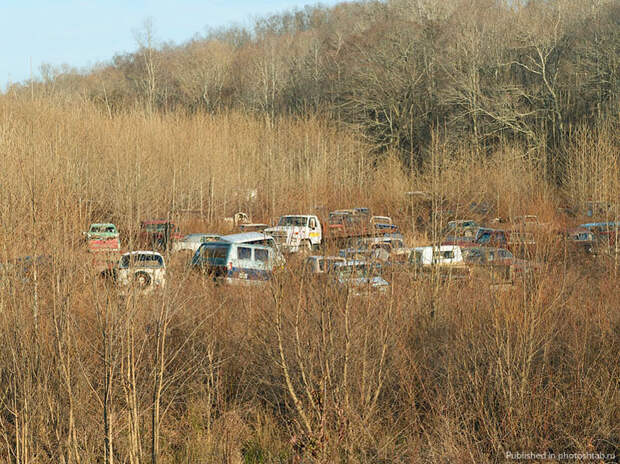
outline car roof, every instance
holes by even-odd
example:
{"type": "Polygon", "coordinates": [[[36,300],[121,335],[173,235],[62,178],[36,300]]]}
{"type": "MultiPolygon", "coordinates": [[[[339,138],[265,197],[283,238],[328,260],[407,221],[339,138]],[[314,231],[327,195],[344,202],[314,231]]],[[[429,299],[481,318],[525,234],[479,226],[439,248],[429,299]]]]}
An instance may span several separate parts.
{"type": "Polygon", "coordinates": [[[347,209],[345,210],[336,210],[329,213],[331,215],[337,215],[354,214],[355,212],[355,210],[351,209],[347,209]]]}
{"type": "Polygon", "coordinates": [[[224,246],[230,246],[234,244],[234,242],[227,241],[223,240],[216,240],[218,241],[214,241],[206,242],[201,244],[201,247],[224,246]]]}
{"type": "Polygon", "coordinates": [[[163,257],[160,253],[152,251],[143,250],[139,250],[137,251],[133,251],[125,253],[121,256],[138,255],[136,254],[149,255],[155,255],[163,258],[163,257]]]}
{"type": "Polygon", "coordinates": [[[263,233],[257,232],[244,232],[246,233],[241,233],[225,235],[220,237],[222,241],[233,243],[243,243],[248,241],[257,240],[274,239],[271,235],[263,233]]]}
{"type": "Polygon", "coordinates": [[[440,251],[452,251],[458,249],[462,248],[461,247],[457,245],[441,245],[437,247],[432,246],[416,247],[415,250],[419,250],[421,251],[427,249],[432,249],[436,250],[437,249],[440,251]]]}
{"type": "Polygon", "coordinates": [[[272,249],[272,247],[263,245],[243,242],[233,242],[225,240],[217,240],[219,241],[206,242],[201,244],[200,248],[208,248],[220,246],[225,246],[230,247],[234,245],[245,247],[249,247],[254,248],[270,250],[272,249]]]}

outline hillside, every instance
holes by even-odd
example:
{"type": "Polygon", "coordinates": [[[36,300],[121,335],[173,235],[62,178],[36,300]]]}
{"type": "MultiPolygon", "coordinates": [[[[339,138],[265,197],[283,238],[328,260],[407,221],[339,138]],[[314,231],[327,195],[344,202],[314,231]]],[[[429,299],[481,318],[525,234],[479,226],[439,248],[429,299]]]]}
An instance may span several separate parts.
{"type": "MultiPolygon", "coordinates": [[[[0,437],[0,461],[22,463],[150,462],[295,463],[504,462],[523,458],[517,453],[582,454],[569,459],[615,462],[620,441],[620,239],[620,153],[618,123],[619,6],[617,2],[533,1],[523,5],[482,0],[443,2],[396,0],[384,2],[347,2],[332,8],[315,7],[258,20],[252,30],[224,29],[179,46],[151,46],[146,30],[142,49],[84,73],[51,71],[40,80],[11,87],[0,99],[0,437]],[[165,262],[165,284],[160,288],[125,287],[117,278],[122,262],[100,274],[83,234],[91,223],[114,223],[120,232],[121,253],[157,247],[141,237],[141,221],[162,218],[176,223],[183,234],[239,232],[227,219],[240,210],[271,226],[283,214],[317,215],[327,232],[330,212],[357,207],[392,218],[404,240],[405,260],[385,260],[372,270],[385,281],[384,291],[357,286],[345,273],[310,275],[303,254],[288,254],[255,286],[234,286],[191,263],[191,255],[157,248],[165,262]],[[510,248],[509,264],[468,261],[448,270],[416,264],[416,249],[454,239],[448,221],[467,219],[501,233],[533,237],[530,244],[471,244],[483,254],[510,248]],[[588,229],[591,249],[574,238],[575,226],[597,222],[588,229]],[[537,215],[538,225],[517,222],[525,215],[537,215]]],[[[323,242],[314,255],[338,255],[341,249],[363,246],[364,240],[323,242]]],[[[375,231],[362,239],[381,239],[375,231]]]]}

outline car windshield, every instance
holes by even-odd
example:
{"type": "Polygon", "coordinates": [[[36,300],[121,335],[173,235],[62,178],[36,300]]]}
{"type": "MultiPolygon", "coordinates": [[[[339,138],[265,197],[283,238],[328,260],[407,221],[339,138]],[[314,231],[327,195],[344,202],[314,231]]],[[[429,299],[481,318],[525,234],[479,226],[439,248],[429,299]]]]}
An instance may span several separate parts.
{"type": "Polygon", "coordinates": [[[345,218],[349,215],[343,214],[335,214],[331,213],[329,217],[329,223],[332,224],[341,224],[345,222],[345,218]]]}
{"type": "Polygon", "coordinates": [[[158,268],[163,266],[163,259],[160,255],[152,254],[135,254],[133,255],[124,255],[121,260],[121,265],[119,266],[123,268],[134,267],[141,267],[158,268]]]}
{"type": "Polygon", "coordinates": [[[485,232],[479,237],[478,242],[481,243],[487,243],[490,241],[491,237],[491,233],[489,232],[485,232]]]}
{"type": "Polygon", "coordinates": [[[339,275],[346,278],[353,277],[367,277],[371,276],[375,273],[373,267],[366,263],[361,263],[357,264],[349,264],[337,266],[334,268],[339,275]]]}
{"type": "Polygon", "coordinates": [[[162,232],[166,230],[166,226],[169,225],[169,229],[171,230],[175,229],[173,224],[160,223],[158,224],[144,224],[142,228],[148,232],[162,232]]]}
{"type": "Polygon", "coordinates": [[[284,216],[279,219],[278,226],[295,226],[302,227],[307,226],[308,222],[308,217],[294,216],[284,216]]]}
{"type": "Polygon", "coordinates": [[[99,226],[93,226],[90,228],[90,232],[95,233],[115,233],[116,231],[114,226],[107,226],[101,225],[99,226]]]}

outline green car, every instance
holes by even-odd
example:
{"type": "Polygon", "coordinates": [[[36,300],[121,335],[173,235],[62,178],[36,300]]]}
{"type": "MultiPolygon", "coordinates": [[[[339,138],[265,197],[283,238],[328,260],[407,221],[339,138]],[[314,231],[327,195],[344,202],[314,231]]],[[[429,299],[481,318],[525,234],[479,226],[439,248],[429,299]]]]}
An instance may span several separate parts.
{"type": "Polygon", "coordinates": [[[120,251],[120,245],[119,234],[115,225],[110,223],[95,223],[90,225],[89,231],[86,233],[86,237],[89,251],[95,252],[98,251],[120,251]]]}

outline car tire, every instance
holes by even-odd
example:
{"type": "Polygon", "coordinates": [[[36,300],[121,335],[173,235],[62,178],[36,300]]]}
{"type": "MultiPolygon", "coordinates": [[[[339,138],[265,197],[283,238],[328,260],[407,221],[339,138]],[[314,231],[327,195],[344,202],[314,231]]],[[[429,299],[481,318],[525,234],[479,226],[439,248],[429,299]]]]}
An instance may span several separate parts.
{"type": "Polygon", "coordinates": [[[141,288],[146,288],[150,286],[152,281],[152,277],[147,273],[143,271],[137,271],[133,276],[133,282],[136,287],[141,288]]]}

